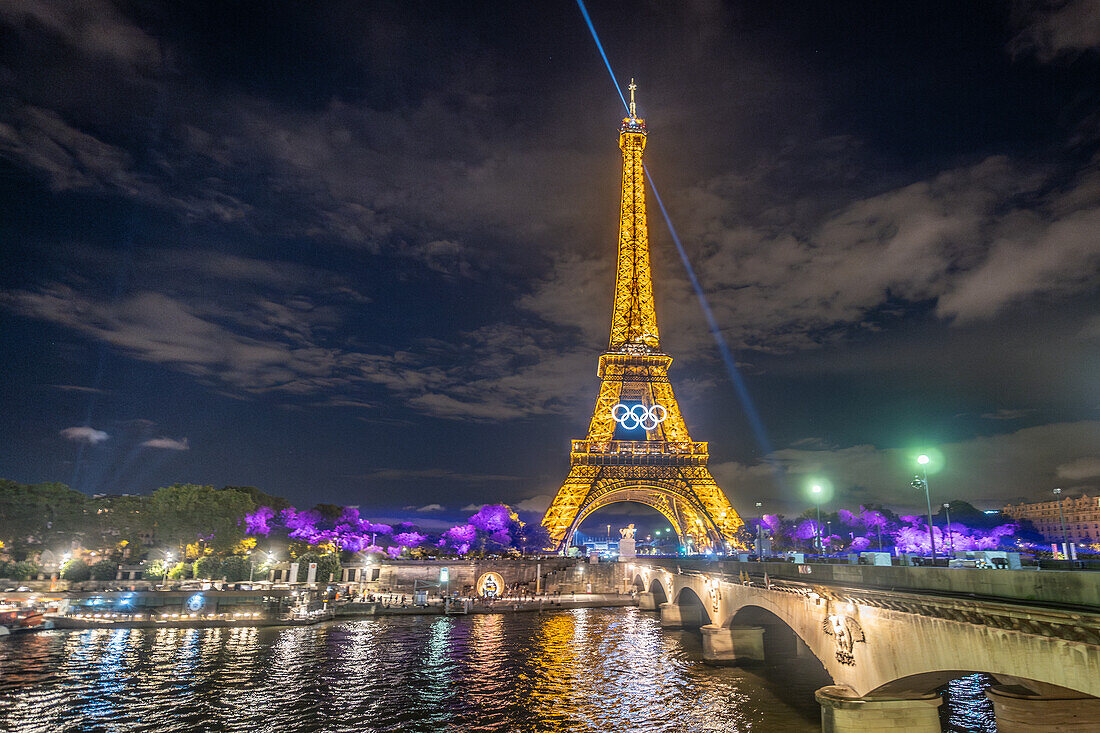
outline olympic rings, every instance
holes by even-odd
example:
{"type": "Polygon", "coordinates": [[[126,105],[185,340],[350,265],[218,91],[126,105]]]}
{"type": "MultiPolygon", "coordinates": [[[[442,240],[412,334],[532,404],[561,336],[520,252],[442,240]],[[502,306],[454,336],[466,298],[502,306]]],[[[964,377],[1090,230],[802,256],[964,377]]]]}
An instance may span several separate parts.
{"type": "Polygon", "coordinates": [[[631,407],[622,403],[618,403],[611,410],[612,418],[627,430],[633,430],[640,427],[648,431],[654,429],[667,418],[667,410],[662,405],[654,404],[648,408],[641,404],[636,404],[631,407]]]}

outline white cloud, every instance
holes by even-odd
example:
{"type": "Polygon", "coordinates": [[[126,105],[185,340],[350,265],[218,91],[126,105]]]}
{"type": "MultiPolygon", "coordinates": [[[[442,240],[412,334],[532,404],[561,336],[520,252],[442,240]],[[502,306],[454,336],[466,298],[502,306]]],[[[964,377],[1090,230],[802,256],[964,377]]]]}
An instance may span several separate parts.
{"type": "Polygon", "coordinates": [[[536,513],[544,513],[553,500],[554,496],[549,494],[541,494],[523,500],[517,503],[511,505],[515,510],[536,513]]]}
{"type": "Polygon", "coordinates": [[[1058,466],[1056,472],[1058,477],[1070,480],[1079,480],[1097,477],[1100,477],[1100,457],[1082,457],[1058,466]]]}
{"type": "Polygon", "coordinates": [[[60,431],[61,436],[71,441],[85,443],[91,445],[96,445],[109,439],[109,435],[104,431],[85,426],[80,427],[72,427],[66,428],[60,431]]]}
{"type": "Polygon", "coordinates": [[[415,511],[422,513],[436,512],[443,511],[444,507],[437,503],[432,503],[427,505],[419,507],[415,511]]]}
{"type": "Polygon", "coordinates": [[[459,511],[466,512],[471,512],[475,513],[481,510],[486,504],[469,504],[462,507],[459,511]]]}
{"type": "Polygon", "coordinates": [[[145,441],[140,445],[143,447],[169,450],[180,451],[185,451],[190,449],[189,440],[185,437],[177,440],[165,437],[150,439],[145,441]]]}

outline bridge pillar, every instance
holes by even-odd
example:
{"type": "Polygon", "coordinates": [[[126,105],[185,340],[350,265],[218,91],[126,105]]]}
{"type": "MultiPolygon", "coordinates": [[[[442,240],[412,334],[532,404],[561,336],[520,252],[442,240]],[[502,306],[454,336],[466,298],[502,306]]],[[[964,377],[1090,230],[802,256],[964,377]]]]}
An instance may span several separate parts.
{"type": "Polygon", "coordinates": [[[657,610],[657,606],[654,594],[651,592],[646,591],[637,593],[638,603],[638,608],[641,610],[650,611],[657,610]]]}
{"type": "Polygon", "coordinates": [[[702,606],[696,605],[682,605],[667,602],[660,604],[660,626],[665,628],[697,627],[707,624],[710,620],[702,606]]]}
{"type": "Polygon", "coordinates": [[[986,692],[987,696],[993,703],[998,733],[1071,733],[1095,731],[1100,720],[1100,698],[1084,696],[1074,697],[1036,696],[1023,689],[994,685],[986,692]]]}
{"type": "Polygon", "coordinates": [[[815,698],[822,707],[822,733],[937,733],[941,732],[938,710],[943,701],[939,694],[918,695],[908,698],[884,697],[859,697],[849,688],[838,686],[828,686],[815,691],[815,698]]]}
{"type": "Polygon", "coordinates": [[[759,626],[737,626],[725,627],[707,623],[699,628],[702,633],[704,663],[715,665],[737,665],[758,664],[764,662],[764,647],[763,642],[764,628],[759,626]]]}

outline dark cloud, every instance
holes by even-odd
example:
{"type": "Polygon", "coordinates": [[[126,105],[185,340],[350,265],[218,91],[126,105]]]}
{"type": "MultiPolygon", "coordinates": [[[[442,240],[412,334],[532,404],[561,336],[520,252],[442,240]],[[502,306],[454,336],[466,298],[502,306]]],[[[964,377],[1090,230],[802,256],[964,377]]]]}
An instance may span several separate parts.
{"type": "MultiPolygon", "coordinates": [[[[342,476],[424,483],[411,507],[498,500],[476,486],[533,478],[522,506],[537,511],[563,474],[568,435],[582,433],[595,396],[594,362],[608,335],[618,199],[617,99],[573,7],[499,7],[474,13],[440,3],[427,25],[419,8],[344,5],[271,7],[261,20],[235,4],[142,7],[96,0],[76,7],[21,0],[0,7],[6,47],[0,50],[0,157],[10,184],[0,194],[12,221],[0,225],[12,252],[0,269],[0,308],[15,323],[8,346],[29,356],[25,373],[9,363],[13,384],[47,378],[90,406],[38,431],[54,437],[62,425],[100,424],[96,413],[178,415],[180,421],[127,443],[203,435],[179,460],[224,468],[234,457],[209,453],[230,444],[240,456],[301,450],[304,475],[267,474],[290,492],[311,482],[342,487],[342,476]],[[337,470],[326,443],[355,458],[337,470]],[[345,444],[364,430],[375,453],[345,444]]],[[[868,476],[894,448],[876,435],[913,391],[936,407],[920,419],[951,423],[964,456],[992,430],[1039,429],[1038,417],[1069,425],[1097,400],[1088,368],[1095,356],[1100,182],[1096,167],[1095,10],[1090,2],[1055,2],[1018,7],[845,5],[816,8],[757,5],[632,6],[628,25],[614,7],[591,8],[618,70],[640,78],[642,110],[651,127],[647,157],[715,315],[782,448],[773,457],[794,478],[803,462],[840,454],[866,462],[868,476]],[[811,411],[848,416],[850,427],[827,429],[811,411]],[[859,385],[859,407],[842,399],[839,383],[859,385]]],[[[678,358],[673,376],[690,424],[705,427],[732,491],[764,489],[771,468],[757,461],[696,298],[651,199],[650,227],[663,347],[678,358]]],[[[1036,485],[1088,455],[1058,455],[1015,453],[1036,485]]],[[[16,471],[25,459],[0,456],[0,471],[16,471]]]]}
{"type": "MultiPolygon", "coordinates": [[[[1053,487],[1069,480],[1078,489],[1092,490],[1098,483],[1093,479],[1100,474],[1100,460],[1093,455],[1100,436],[1100,421],[1040,425],[999,435],[983,436],[938,446],[941,463],[928,477],[933,499],[963,497],[981,508],[994,508],[1047,493],[1053,487]]],[[[742,506],[751,506],[751,502],[766,499],[770,511],[781,510],[789,514],[800,514],[812,505],[807,486],[814,482],[829,481],[833,491],[830,508],[854,506],[866,502],[883,502],[893,506],[919,508],[923,500],[909,485],[916,469],[915,456],[926,447],[884,448],[869,444],[823,450],[792,447],[775,451],[764,461],[748,464],[734,462],[713,465],[713,473],[742,506]],[[787,484],[784,493],[776,490],[778,480],[787,484]]]]}
{"type": "Polygon", "coordinates": [[[1100,45],[1100,7],[1090,0],[1033,0],[1020,5],[1019,15],[1024,27],[1012,41],[1010,47],[1014,53],[1033,53],[1040,61],[1049,62],[1061,56],[1097,49],[1100,45]]]}

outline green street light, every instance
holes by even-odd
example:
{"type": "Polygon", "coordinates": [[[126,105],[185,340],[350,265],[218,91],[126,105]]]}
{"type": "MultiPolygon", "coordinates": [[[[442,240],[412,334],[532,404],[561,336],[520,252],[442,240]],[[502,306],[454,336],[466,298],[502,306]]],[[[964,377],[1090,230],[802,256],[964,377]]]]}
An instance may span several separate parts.
{"type": "Polygon", "coordinates": [[[934,537],[931,509],[929,487],[927,479],[927,466],[930,462],[930,457],[926,454],[920,454],[917,458],[917,463],[921,466],[922,474],[914,479],[913,485],[923,488],[926,495],[926,500],[931,553],[932,557],[932,565],[935,566],[936,558],[936,551],[934,537]]]}
{"type": "Polygon", "coordinates": [[[818,484],[814,484],[811,488],[811,492],[815,495],[815,499],[817,512],[817,521],[815,529],[816,531],[817,548],[819,553],[822,553],[821,526],[820,499],[823,491],[822,486],[818,484]]]}

